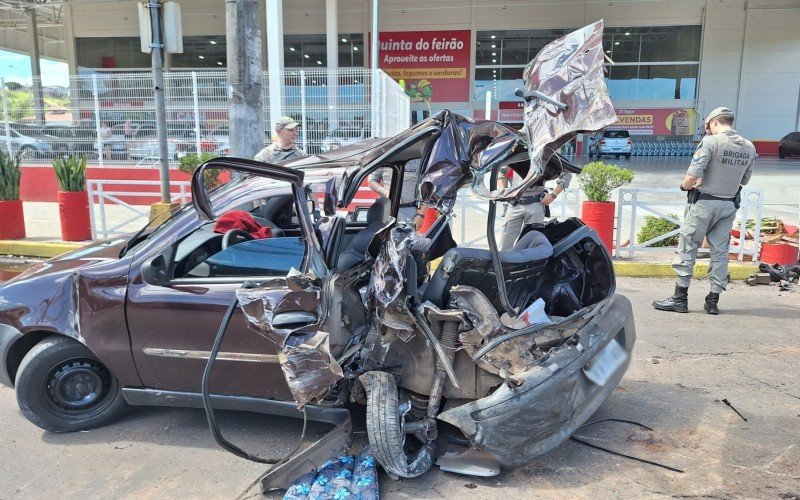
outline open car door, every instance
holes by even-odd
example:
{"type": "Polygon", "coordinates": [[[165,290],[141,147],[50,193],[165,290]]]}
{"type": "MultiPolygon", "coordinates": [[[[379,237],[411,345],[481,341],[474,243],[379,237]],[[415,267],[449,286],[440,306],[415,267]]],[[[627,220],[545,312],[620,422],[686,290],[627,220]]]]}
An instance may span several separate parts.
{"type": "MultiPolygon", "coordinates": [[[[145,387],[200,393],[201,378],[219,325],[236,292],[249,282],[257,283],[269,292],[269,300],[279,305],[271,319],[271,324],[314,331],[318,328],[320,299],[317,292],[294,289],[289,285],[293,274],[325,276],[327,271],[309,214],[302,171],[247,160],[219,158],[206,163],[197,170],[192,182],[193,202],[199,217],[177,241],[170,240],[160,247],[153,248],[140,264],[132,267],[126,309],[134,359],[145,387]],[[222,234],[216,231],[215,222],[223,212],[238,208],[245,202],[256,206],[277,196],[292,197],[296,226],[285,233],[262,239],[247,238],[233,230],[222,234]],[[271,181],[259,184],[243,179],[259,189],[242,189],[242,196],[215,207],[202,181],[203,171],[208,168],[224,169],[231,172],[261,176],[271,181]]],[[[292,400],[279,363],[279,350],[273,341],[251,330],[241,309],[237,308],[231,320],[225,340],[218,357],[218,371],[212,379],[211,392],[219,394],[257,396],[283,400],[292,400]]]]}

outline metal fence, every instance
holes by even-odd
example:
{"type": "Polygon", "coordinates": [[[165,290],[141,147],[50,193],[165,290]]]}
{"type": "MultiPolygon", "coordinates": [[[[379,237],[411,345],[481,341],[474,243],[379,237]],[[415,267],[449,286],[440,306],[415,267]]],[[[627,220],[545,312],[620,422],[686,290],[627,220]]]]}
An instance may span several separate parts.
{"type": "MultiPolygon", "coordinates": [[[[680,226],[683,218],[683,212],[687,206],[684,193],[677,189],[657,188],[620,188],[618,195],[614,257],[620,257],[626,252],[628,258],[633,258],[635,252],[674,251],[677,246],[655,246],[660,242],[679,234],[679,228],[642,242],[638,242],[638,231],[644,225],[646,215],[661,218],[680,226]],[[629,234],[627,242],[623,242],[624,234],[629,234]],[[675,214],[679,209],[682,214],[675,214]]],[[[762,189],[744,188],[742,192],[739,222],[734,227],[738,229],[740,235],[734,239],[730,252],[738,255],[738,260],[743,261],[745,256],[750,256],[754,262],[759,258],[761,223],[764,201],[764,193],[762,189]],[[748,232],[746,225],[748,220],[754,220],[754,228],[748,232]]]]}
{"type": "MultiPolygon", "coordinates": [[[[110,72],[71,76],[68,88],[43,86],[43,99],[37,103],[32,89],[13,82],[0,81],[2,87],[3,123],[0,127],[0,150],[23,155],[25,162],[47,161],[69,154],[85,154],[91,163],[100,165],[115,164],[150,166],[158,162],[153,81],[151,72],[110,72]]],[[[371,70],[364,68],[348,68],[336,70],[312,69],[287,69],[282,72],[283,90],[283,114],[291,116],[303,124],[298,144],[309,153],[317,153],[373,136],[388,137],[410,127],[410,102],[400,86],[381,70],[373,83],[371,70]],[[377,103],[371,103],[372,84],[377,86],[377,103]],[[373,105],[377,106],[378,112],[373,114],[373,105]]],[[[224,155],[229,152],[228,104],[229,88],[226,70],[212,71],[165,71],[165,93],[169,160],[174,163],[184,154],[208,152],[224,155]]],[[[266,136],[263,144],[271,142],[272,125],[269,118],[269,100],[268,75],[264,73],[262,81],[266,136]]]]}

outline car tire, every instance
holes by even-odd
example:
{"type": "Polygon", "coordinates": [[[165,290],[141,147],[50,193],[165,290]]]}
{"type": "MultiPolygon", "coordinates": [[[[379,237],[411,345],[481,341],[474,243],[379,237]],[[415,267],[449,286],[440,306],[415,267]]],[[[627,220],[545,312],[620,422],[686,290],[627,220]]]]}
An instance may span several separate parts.
{"type": "Polygon", "coordinates": [[[625,157],[626,159],[630,159],[631,158],[631,154],[626,154],[625,157]]]}
{"type": "Polygon", "coordinates": [[[602,157],[602,155],[599,151],[597,154],[597,158],[599,161],[602,157]]]}
{"type": "Polygon", "coordinates": [[[86,346],[70,338],[59,336],[51,336],[41,341],[22,360],[15,381],[17,400],[21,411],[32,423],[45,430],[56,433],[80,431],[102,426],[119,418],[127,408],[120,383],[86,346]]]}
{"type": "Polygon", "coordinates": [[[400,412],[397,384],[394,376],[386,372],[378,371],[370,371],[360,377],[367,391],[367,433],[372,454],[388,473],[407,478],[417,477],[425,473],[433,465],[434,449],[432,442],[422,443],[421,447],[412,453],[406,452],[406,436],[403,424],[404,417],[400,412]]]}
{"type": "Polygon", "coordinates": [[[779,148],[778,151],[778,155],[780,159],[782,159],[786,158],[786,156],[785,152],[783,148],[779,148]]]}
{"type": "Polygon", "coordinates": [[[27,145],[20,147],[19,153],[21,158],[26,159],[31,159],[35,157],[36,155],[36,150],[34,147],[27,145]]]}

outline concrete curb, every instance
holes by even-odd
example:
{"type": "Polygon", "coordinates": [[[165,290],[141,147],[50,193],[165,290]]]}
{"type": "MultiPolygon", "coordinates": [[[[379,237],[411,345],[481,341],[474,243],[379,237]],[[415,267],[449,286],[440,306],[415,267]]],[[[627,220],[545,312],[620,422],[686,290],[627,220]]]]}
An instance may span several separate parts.
{"type": "MultiPolygon", "coordinates": [[[[51,258],[84,246],[86,243],[52,242],[43,242],[20,240],[0,240],[0,255],[14,255],[43,258],[51,258]]],[[[615,275],[621,277],[662,277],[671,278],[675,275],[670,263],[666,262],[644,262],[614,261],[615,275]]],[[[729,273],[732,280],[744,280],[752,274],[758,272],[758,265],[752,263],[744,264],[731,262],[729,266],[729,273]]],[[[705,263],[698,263],[695,268],[695,278],[706,278],[709,265],[705,263]]]]}
{"type": "Polygon", "coordinates": [[[52,242],[29,241],[23,240],[0,240],[0,255],[9,255],[44,258],[51,258],[85,246],[86,243],[52,242]]]}
{"type": "MultiPolygon", "coordinates": [[[[670,263],[664,262],[636,262],[614,261],[615,274],[619,277],[660,277],[675,278],[675,273],[670,263]]],[[[728,270],[731,280],[743,280],[753,274],[758,272],[758,263],[748,263],[744,264],[738,263],[730,263],[728,270]]],[[[697,263],[694,269],[694,278],[706,278],[708,272],[709,264],[703,263],[697,263]]]]}

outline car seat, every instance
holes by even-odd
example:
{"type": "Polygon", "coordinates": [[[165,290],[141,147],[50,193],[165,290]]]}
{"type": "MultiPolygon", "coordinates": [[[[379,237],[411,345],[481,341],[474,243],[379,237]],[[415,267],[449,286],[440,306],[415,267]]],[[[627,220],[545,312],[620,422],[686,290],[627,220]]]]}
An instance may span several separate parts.
{"type": "Polygon", "coordinates": [[[367,216],[367,226],[356,234],[349,243],[346,248],[337,259],[337,267],[340,272],[349,269],[363,261],[366,252],[370,243],[377,232],[385,226],[391,215],[391,200],[384,198],[380,198],[368,209],[367,216]]]}

